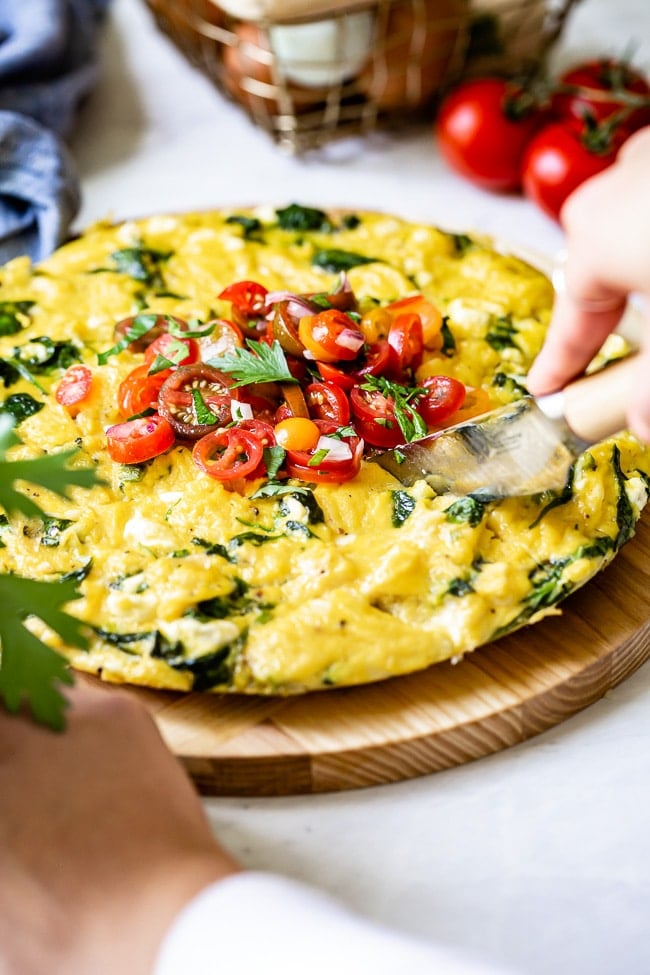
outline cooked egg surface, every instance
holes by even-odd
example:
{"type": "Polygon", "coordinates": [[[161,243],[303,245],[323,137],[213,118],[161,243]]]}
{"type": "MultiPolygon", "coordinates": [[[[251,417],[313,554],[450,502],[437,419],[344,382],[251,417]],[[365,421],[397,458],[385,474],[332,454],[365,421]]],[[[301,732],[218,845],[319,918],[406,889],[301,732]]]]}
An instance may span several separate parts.
{"type": "Polygon", "coordinates": [[[115,323],[144,310],[203,321],[229,315],[229,305],[216,297],[229,283],[253,279],[271,290],[330,292],[337,282],[336,255],[360,301],[386,303],[420,291],[443,312],[446,342],[421,365],[419,376],[445,373],[486,391],[495,406],[524,395],[526,372],[544,340],[553,294],[545,276],[516,258],[498,253],[489,242],[380,214],[330,214],[287,227],[272,208],[159,216],[117,225],[98,224],[35,268],[20,258],[0,269],[0,411],[27,404],[15,429],[21,441],[9,456],[26,457],[77,447],[74,465],[95,465],[104,483],[87,490],[72,488],[67,499],[26,484],[48,519],[0,519],[0,571],[45,580],[77,571],[81,596],[66,608],[89,625],[90,651],[62,647],[75,667],[107,679],[165,688],[284,694],[368,682],[418,670],[468,652],[520,626],[536,622],[607,564],[630,537],[648,495],[650,453],[628,432],[597,444],[579,459],[564,493],[480,504],[470,497],[437,496],[424,481],[406,489],[378,466],[364,461],[359,476],[343,484],[310,486],[297,480],[295,493],[259,498],[227,488],[195,467],[188,447],[178,446],[142,465],[115,464],[107,455],[105,428],[121,420],[117,405],[118,384],[142,358],[127,350],[98,365],[98,354],[115,344],[115,323]],[[93,392],[74,418],[52,395],[67,365],[79,359],[93,371],[93,392]]]}

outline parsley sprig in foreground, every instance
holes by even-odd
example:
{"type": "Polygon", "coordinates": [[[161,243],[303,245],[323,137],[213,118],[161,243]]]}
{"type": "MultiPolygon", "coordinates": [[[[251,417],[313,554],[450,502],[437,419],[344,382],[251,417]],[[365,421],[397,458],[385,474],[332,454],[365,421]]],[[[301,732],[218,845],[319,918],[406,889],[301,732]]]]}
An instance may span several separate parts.
{"type": "MultiPolygon", "coordinates": [[[[64,728],[67,703],[60,690],[62,684],[73,684],[73,678],[63,657],[40,640],[25,624],[30,617],[37,616],[67,643],[83,649],[87,647],[83,623],[60,608],[80,596],[75,578],[66,577],[50,582],[30,580],[13,574],[0,574],[0,697],[9,711],[16,712],[24,703],[29,706],[36,720],[58,730],[64,728]]],[[[18,481],[27,481],[65,496],[72,485],[88,488],[98,481],[93,469],[70,469],[65,465],[75,451],[65,451],[32,459],[8,460],[6,456],[7,449],[18,442],[9,416],[0,414],[0,504],[9,518],[19,512],[28,517],[42,517],[45,513],[34,501],[15,487],[18,481]]]]}

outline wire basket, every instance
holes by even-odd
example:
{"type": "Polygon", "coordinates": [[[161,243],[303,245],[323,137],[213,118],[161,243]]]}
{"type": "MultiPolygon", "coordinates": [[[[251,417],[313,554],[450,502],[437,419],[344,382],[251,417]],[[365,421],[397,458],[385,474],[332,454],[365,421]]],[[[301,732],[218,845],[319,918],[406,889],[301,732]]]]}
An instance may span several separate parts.
{"type": "Polygon", "coordinates": [[[187,57],[284,149],[296,154],[319,147],[337,137],[367,133],[379,125],[392,127],[432,116],[437,101],[451,83],[468,74],[491,72],[512,75],[537,70],[559,35],[574,0],[359,0],[355,3],[328,0],[145,0],[158,24],[187,57]]]}

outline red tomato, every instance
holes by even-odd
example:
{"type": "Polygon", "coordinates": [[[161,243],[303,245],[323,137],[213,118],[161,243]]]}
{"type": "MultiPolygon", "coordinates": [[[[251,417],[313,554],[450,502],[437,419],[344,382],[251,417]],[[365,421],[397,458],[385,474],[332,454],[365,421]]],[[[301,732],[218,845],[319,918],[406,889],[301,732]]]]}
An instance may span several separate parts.
{"type": "Polygon", "coordinates": [[[521,160],[528,141],[541,124],[542,112],[532,104],[530,96],[503,79],[487,77],[463,82],[444,98],[437,116],[435,130],[442,156],[453,169],[484,189],[504,192],[517,190],[520,186],[521,160]]]}
{"type": "Polygon", "coordinates": [[[630,132],[650,122],[650,86],[643,74],[621,61],[609,57],[578,64],[561,75],[558,82],[561,87],[572,87],[574,91],[557,91],[552,97],[552,112],[560,118],[569,118],[582,122],[588,114],[598,123],[608,119],[615,113],[630,110],[623,123],[630,132]],[[626,106],[624,98],[627,93],[645,98],[647,102],[645,107],[626,106]]]}
{"type": "Polygon", "coordinates": [[[350,361],[356,358],[364,343],[364,336],[353,320],[347,314],[336,309],[328,309],[313,315],[302,317],[299,324],[299,337],[306,350],[318,361],[329,362],[350,361]]]}
{"type": "Polygon", "coordinates": [[[149,366],[144,363],[132,370],[120,384],[118,391],[118,408],[123,417],[128,418],[144,412],[146,409],[157,409],[159,392],[165,381],[171,373],[170,369],[163,370],[154,374],[149,374],[149,366]]]}
{"type": "MultiPolygon", "coordinates": [[[[315,451],[306,451],[288,450],[285,459],[285,468],[289,476],[313,483],[342,483],[355,477],[359,472],[362,458],[364,442],[357,436],[343,438],[343,442],[347,443],[351,451],[351,457],[343,460],[330,459],[326,456],[317,464],[309,463],[315,459],[315,451]]],[[[336,431],[336,424],[327,421],[317,420],[315,422],[322,435],[329,436],[336,431]]]]}
{"type": "MultiPolygon", "coordinates": [[[[168,331],[171,320],[180,331],[187,331],[190,327],[185,320],[172,316],[160,315],[156,318],[152,327],[141,336],[130,341],[128,347],[131,351],[142,352],[157,338],[168,331]]],[[[134,325],[137,316],[132,316],[116,322],[114,333],[116,341],[120,341],[127,336],[134,325]]]]}
{"type": "MultiPolygon", "coordinates": [[[[200,357],[200,349],[198,343],[192,338],[179,338],[167,332],[160,335],[151,342],[144,353],[144,362],[150,370],[159,356],[163,359],[169,360],[174,366],[187,365],[198,361],[200,357]]],[[[165,368],[171,368],[169,364],[165,368]]]]}
{"type": "Polygon", "coordinates": [[[333,382],[322,381],[309,384],[305,389],[305,396],[310,415],[315,419],[328,420],[339,426],[344,426],[350,421],[350,406],[346,395],[342,387],[333,382]]]}
{"type": "Polygon", "coordinates": [[[438,344],[443,321],[441,312],[429,301],[420,294],[416,294],[393,302],[385,307],[387,312],[393,314],[405,312],[411,312],[419,315],[422,323],[423,339],[424,345],[428,348],[435,348],[438,344]]]}
{"type": "Polygon", "coordinates": [[[450,376],[444,375],[434,375],[426,378],[420,385],[428,391],[417,403],[417,410],[428,425],[435,425],[443,423],[446,419],[460,409],[466,397],[466,388],[462,382],[450,376]]]}
{"type": "Polygon", "coordinates": [[[170,424],[162,417],[154,413],[152,416],[130,420],[108,428],[106,432],[108,453],[113,461],[123,464],[137,464],[148,460],[164,452],[174,444],[175,434],[170,424]]]}
{"type": "Polygon", "coordinates": [[[563,204],[572,191],[589,178],[604,170],[614,162],[618,151],[626,135],[621,129],[614,133],[613,140],[600,150],[594,142],[595,149],[590,148],[590,132],[579,132],[575,127],[553,122],[541,130],[531,141],[524,157],[522,173],[522,181],[525,194],[550,216],[557,219],[563,204]]]}
{"type": "Polygon", "coordinates": [[[422,322],[419,314],[410,311],[398,314],[391,325],[388,335],[388,343],[390,347],[390,372],[392,377],[399,381],[407,374],[418,368],[422,361],[424,347],[422,322]]]}
{"type": "Polygon", "coordinates": [[[217,298],[230,301],[234,309],[247,317],[253,317],[262,315],[264,311],[266,296],[268,292],[265,287],[253,281],[244,280],[231,284],[221,291],[217,298]]]}
{"type": "Polygon", "coordinates": [[[393,401],[377,391],[368,391],[356,386],[350,391],[350,403],[354,419],[354,424],[357,431],[363,439],[374,446],[389,448],[394,447],[404,442],[404,437],[396,418],[393,401]]]}
{"type": "Polygon", "coordinates": [[[230,378],[223,373],[205,363],[197,363],[192,365],[182,366],[172,371],[161,387],[158,399],[158,411],[169,421],[179,437],[188,440],[197,440],[219,426],[223,427],[232,421],[231,403],[236,391],[230,389],[230,378]],[[198,415],[197,404],[198,396],[213,418],[204,418],[198,415]]]}
{"type": "Polygon", "coordinates": [[[64,406],[73,417],[77,415],[83,402],[88,398],[91,392],[93,379],[91,370],[83,364],[76,364],[69,367],[58,384],[55,393],[55,398],[58,403],[64,406]]]}
{"type": "Polygon", "coordinates": [[[215,430],[205,435],[195,443],[192,453],[193,462],[208,475],[222,481],[230,481],[251,475],[259,466],[263,459],[263,445],[254,432],[237,427],[215,430]]]}

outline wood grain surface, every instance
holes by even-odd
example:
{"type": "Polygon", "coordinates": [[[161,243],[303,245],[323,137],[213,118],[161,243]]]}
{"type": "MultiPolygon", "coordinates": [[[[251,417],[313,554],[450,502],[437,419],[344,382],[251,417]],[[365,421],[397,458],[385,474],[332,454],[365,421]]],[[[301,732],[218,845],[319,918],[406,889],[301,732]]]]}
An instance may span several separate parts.
{"type": "Polygon", "coordinates": [[[184,695],[130,688],[152,712],[164,737],[205,795],[263,796],[344,790],[407,779],[463,763],[516,744],[553,726],[594,702],[640,666],[650,655],[650,513],[646,512],[633,538],[606,569],[562,603],[563,615],[551,617],[470,654],[458,664],[440,663],[423,672],[362,687],[316,692],[294,698],[194,694],[184,695]]]}

